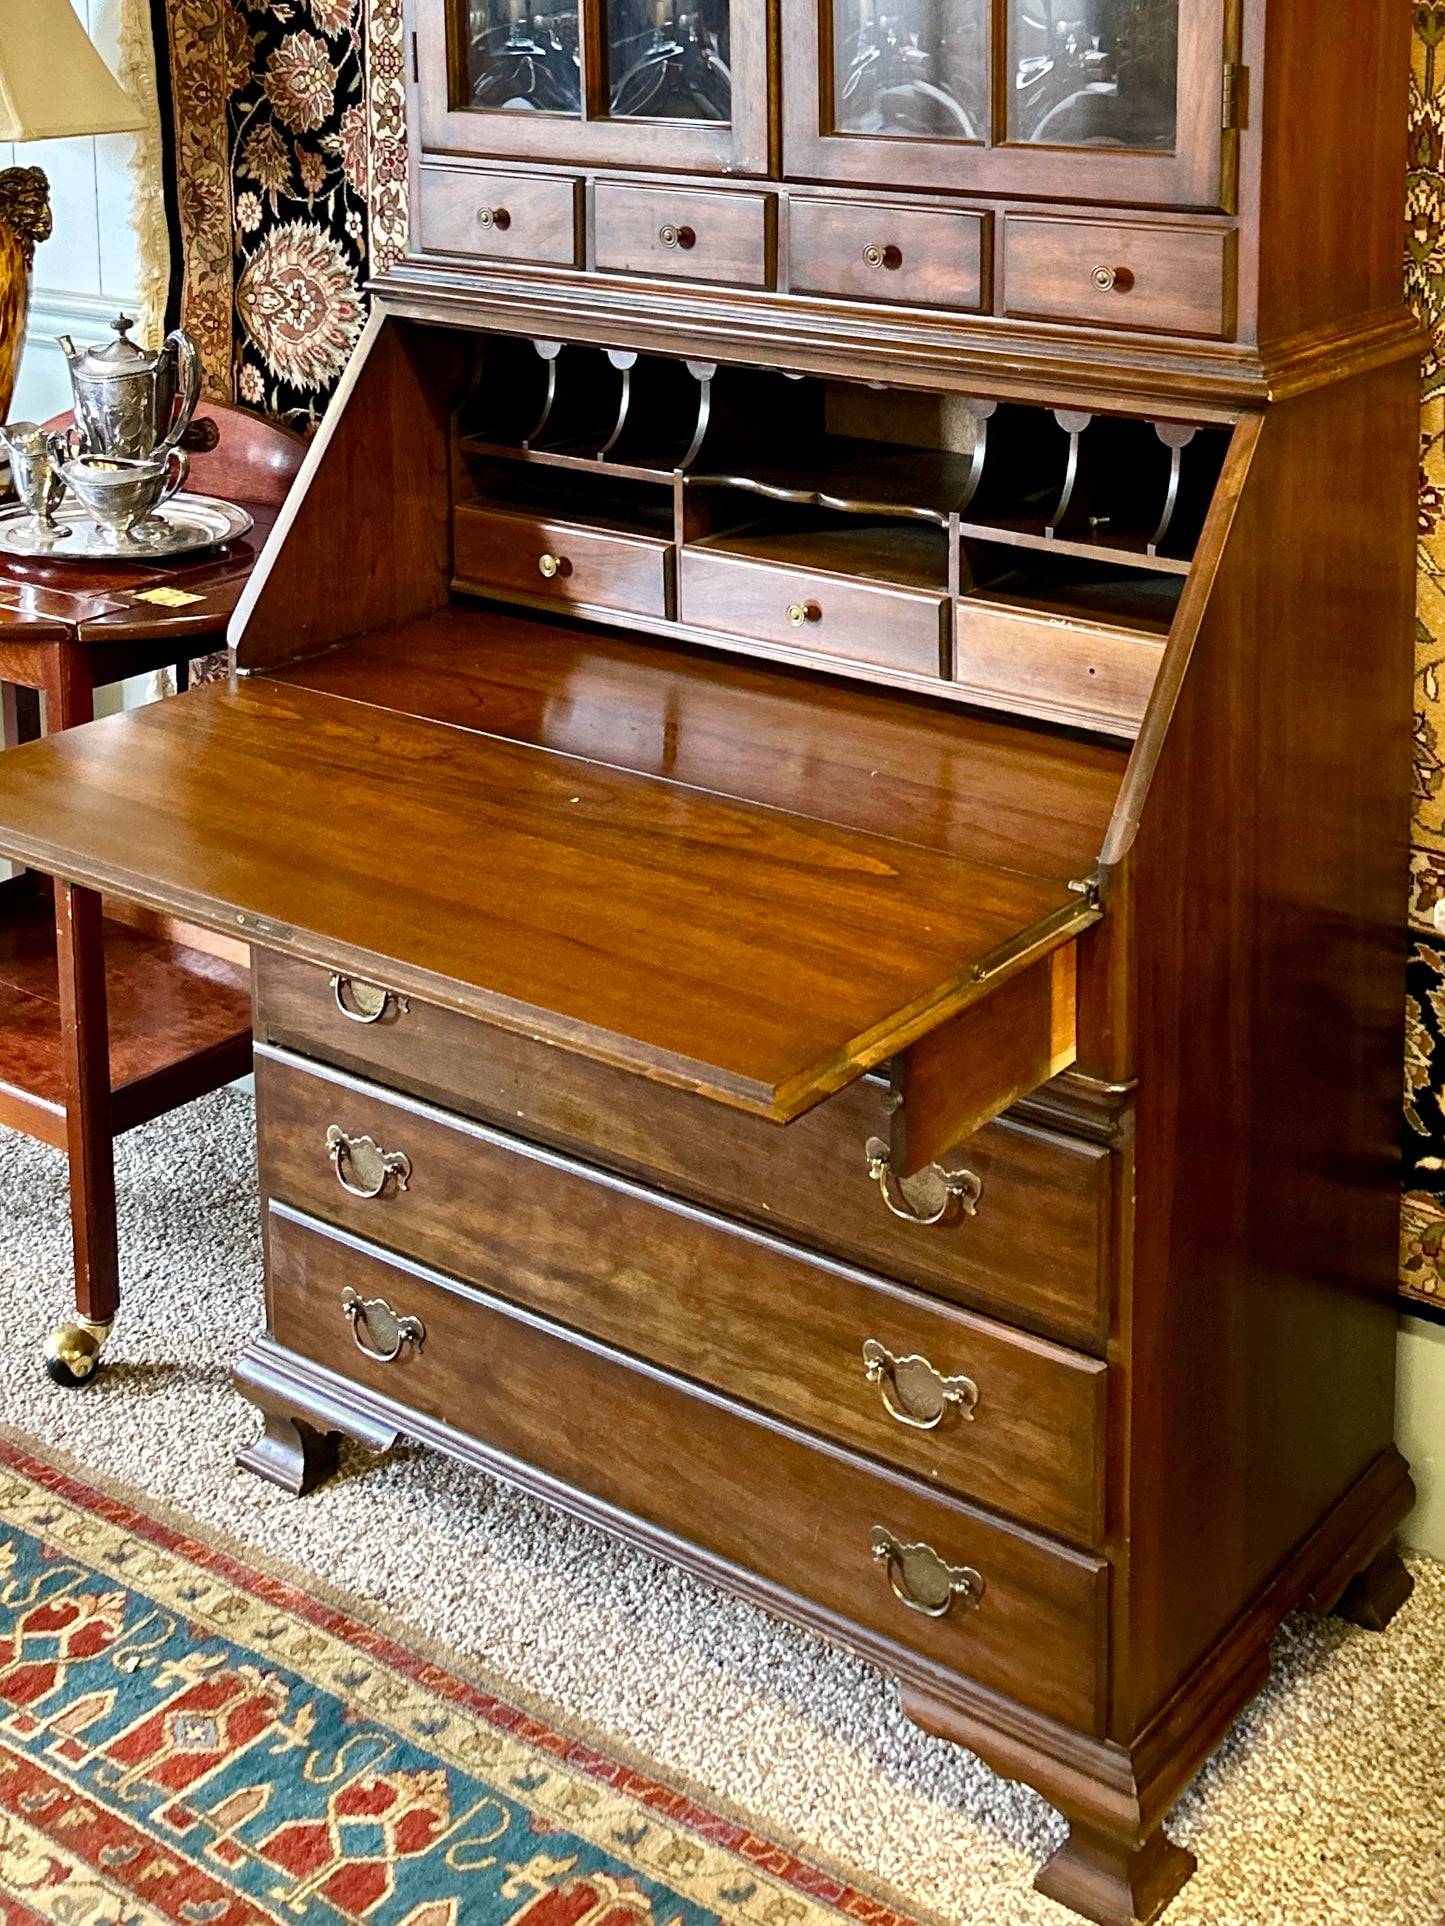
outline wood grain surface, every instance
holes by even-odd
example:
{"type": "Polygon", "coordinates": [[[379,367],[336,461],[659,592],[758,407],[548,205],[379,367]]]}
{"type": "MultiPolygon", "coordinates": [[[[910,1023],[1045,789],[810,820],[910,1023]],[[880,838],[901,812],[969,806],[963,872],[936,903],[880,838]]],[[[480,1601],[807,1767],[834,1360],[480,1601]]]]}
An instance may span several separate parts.
{"type": "Polygon", "coordinates": [[[439,1001],[785,1121],[981,996],[975,968],[1002,946],[1037,931],[1042,951],[1067,938],[1084,905],[1065,883],[1002,869],[349,703],[268,680],[211,686],[0,757],[0,850],[185,916],[329,960],[390,965],[399,987],[433,991],[439,1001]]]}

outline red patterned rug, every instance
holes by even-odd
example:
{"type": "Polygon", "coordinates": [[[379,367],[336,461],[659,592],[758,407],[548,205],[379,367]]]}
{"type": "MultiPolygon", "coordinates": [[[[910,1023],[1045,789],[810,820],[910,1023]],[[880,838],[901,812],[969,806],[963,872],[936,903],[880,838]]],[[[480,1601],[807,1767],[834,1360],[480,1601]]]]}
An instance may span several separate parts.
{"type": "Polygon", "coordinates": [[[0,1917],[6,1926],[581,1926],[828,1926],[840,1916],[878,1926],[911,1926],[905,1917],[786,1848],[522,1709],[391,1633],[0,1440],[0,1917]]]}

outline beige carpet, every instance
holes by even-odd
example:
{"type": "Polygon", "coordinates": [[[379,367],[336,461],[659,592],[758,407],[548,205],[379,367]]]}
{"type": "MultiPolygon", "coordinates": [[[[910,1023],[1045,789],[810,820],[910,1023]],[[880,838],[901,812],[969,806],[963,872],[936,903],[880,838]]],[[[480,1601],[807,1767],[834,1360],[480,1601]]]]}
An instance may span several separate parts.
{"type": "MultiPolygon", "coordinates": [[[[69,1253],[62,1157],[1,1131],[0,1421],[251,1546],[375,1603],[486,1665],[512,1694],[538,1702],[561,1722],[644,1756],[655,1770],[846,1867],[854,1880],[959,1926],[1061,1926],[1072,1917],[1031,1891],[1033,1865],[1059,1837],[1059,1823],[1033,1793],[1002,1783],[968,1755],[923,1737],[901,1719],[888,1683],[865,1665],[508,1490],[414,1449],[374,1462],[355,1452],[339,1482],[299,1502],[232,1468],[231,1453],[256,1428],[248,1407],[228,1388],[227,1364],[261,1322],[260,1261],[253,1195],[253,1124],[248,1099],[227,1091],[124,1140],[120,1161],[126,1305],[101,1382],[79,1393],[51,1387],[39,1366],[43,1333],[67,1309],[69,1253]]],[[[1416,1561],[1416,1597],[1383,1637],[1301,1618],[1277,1642],[1275,1677],[1177,1814],[1172,1830],[1198,1852],[1202,1869],[1167,1915],[1169,1926],[1433,1926],[1445,1909],[1445,1567],[1416,1561]]]]}

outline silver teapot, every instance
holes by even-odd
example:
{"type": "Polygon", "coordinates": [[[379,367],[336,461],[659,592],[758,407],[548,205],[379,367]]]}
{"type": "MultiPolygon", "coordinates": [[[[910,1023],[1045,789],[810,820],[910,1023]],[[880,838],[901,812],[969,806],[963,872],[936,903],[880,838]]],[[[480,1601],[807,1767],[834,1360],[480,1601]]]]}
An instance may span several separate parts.
{"type": "Polygon", "coordinates": [[[142,459],[165,455],[179,440],[189,424],[200,393],[201,367],[197,344],[184,330],[174,329],[157,352],[147,353],[127,337],[135,322],[122,313],[113,324],[113,340],[81,351],[68,335],[57,337],[69,367],[79,441],[84,453],[142,459]]]}

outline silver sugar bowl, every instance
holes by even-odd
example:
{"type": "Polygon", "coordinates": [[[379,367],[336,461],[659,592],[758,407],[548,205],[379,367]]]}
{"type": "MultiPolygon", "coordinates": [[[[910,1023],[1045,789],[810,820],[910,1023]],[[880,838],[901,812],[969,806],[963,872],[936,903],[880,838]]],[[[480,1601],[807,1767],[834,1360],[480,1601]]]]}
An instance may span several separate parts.
{"type": "Polygon", "coordinates": [[[85,453],[141,459],[165,455],[179,440],[189,424],[200,394],[201,364],[196,342],[184,330],[172,330],[159,350],[149,354],[128,338],[134,322],[122,313],[113,324],[114,339],[87,349],[77,349],[69,336],[57,337],[69,367],[79,439],[85,453]]]}

